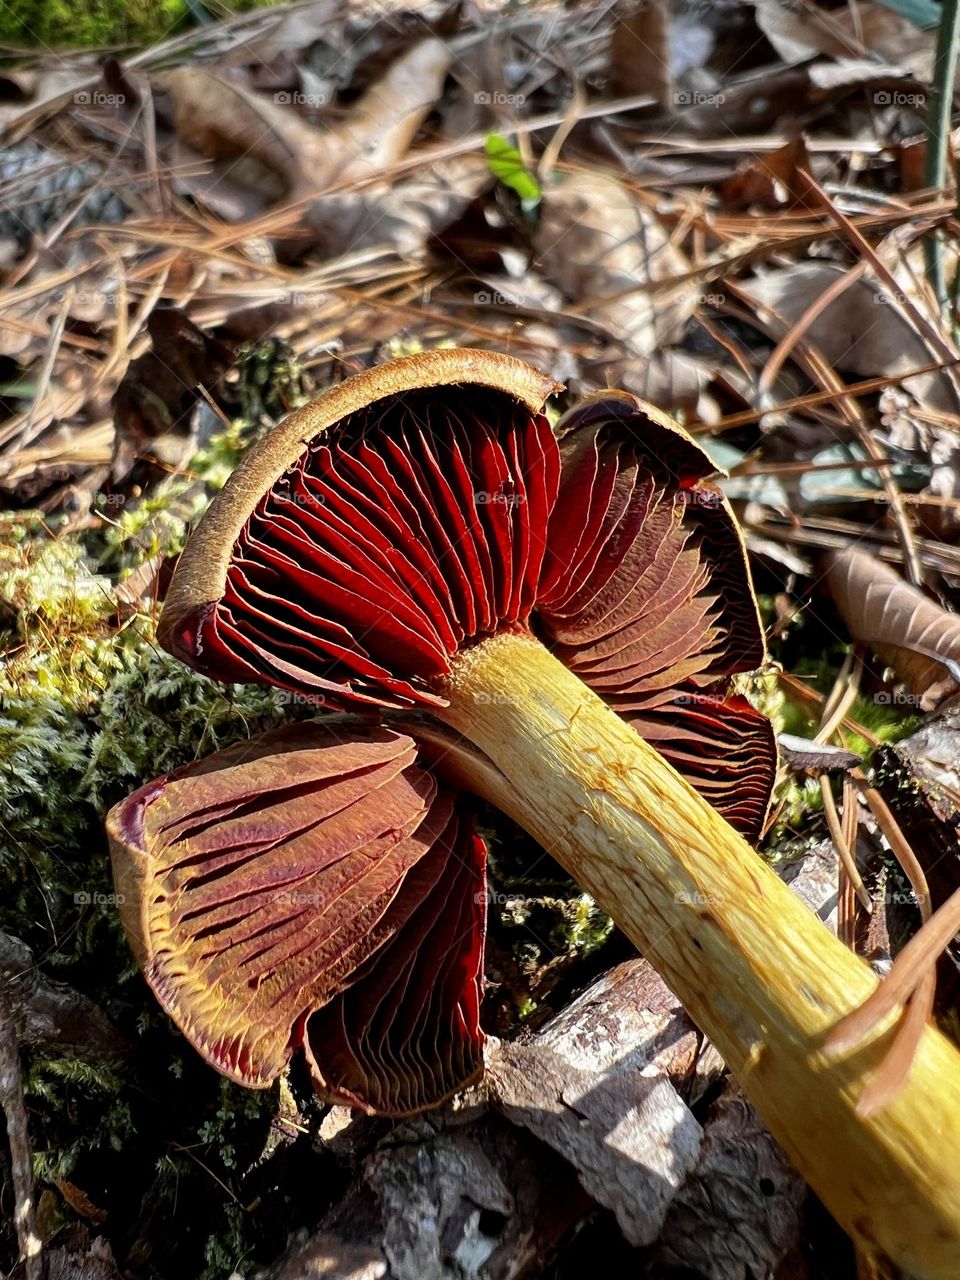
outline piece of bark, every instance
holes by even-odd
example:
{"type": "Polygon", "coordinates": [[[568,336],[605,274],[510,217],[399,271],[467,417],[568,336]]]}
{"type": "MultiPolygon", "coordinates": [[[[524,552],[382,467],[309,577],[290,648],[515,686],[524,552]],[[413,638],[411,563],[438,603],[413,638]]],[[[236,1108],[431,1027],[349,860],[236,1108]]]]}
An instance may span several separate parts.
{"type": "Polygon", "coordinates": [[[837,932],[838,886],[838,858],[831,841],[827,839],[810,844],[795,858],[787,856],[777,869],[781,877],[816,914],[831,932],[837,932]]]}
{"type": "Polygon", "coordinates": [[[538,1274],[545,1259],[574,1224],[589,1212],[593,1205],[580,1188],[573,1170],[530,1136],[498,1116],[489,1116],[436,1133],[428,1120],[419,1127],[425,1138],[373,1152],[363,1163],[360,1177],[311,1238],[295,1240],[285,1257],[258,1280],[303,1280],[324,1275],[343,1280],[519,1280],[538,1274]]]}
{"type": "Polygon", "coordinates": [[[359,1171],[351,1191],[327,1216],[316,1235],[298,1238],[282,1260],[259,1280],[301,1280],[326,1275],[351,1280],[521,1280],[541,1274],[549,1255],[599,1204],[611,1209],[629,1243],[652,1245],[672,1222],[673,1204],[695,1204],[706,1194],[714,1195],[712,1229],[725,1231],[731,1243],[717,1258],[771,1258],[765,1276],[792,1248],[789,1208],[804,1187],[753,1112],[739,1099],[712,1115],[710,1143],[685,1102],[697,1096],[707,1079],[716,1080],[716,1060],[707,1075],[699,1068],[709,1048],[674,996],[646,961],[636,957],[603,976],[538,1032],[511,1044],[489,1043],[485,1085],[473,1091],[467,1109],[433,1113],[391,1128],[388,1145],[364,1157],[362,1153],[377,1137],[377,1121],[349,1121],[341,1108],[327,1118],[327,1137],[359,1171]],[[484,1114],[480,1101],[485,1091],[503,1115],[484,1114]],[[737,1165],[738,1144],[750,1146],[737,1165]]]}
{"type": "MultiPolygon", "coordinates": [[[[102,1237],[92,1237],[87,1229],[82,1223],[71,1223],[59,1231],[43,1252],[44,1280],[121,1280],[121,1274],[117,1268],[108,1241],[102,1237]]],[[[23,1268],[21,1263],[11,1274],[8,1280],[26,1280],[23,1268]]]]}
{"type": "Polygon", "coordinates": [[[495,1103],[511,1121],[528,1129],[576,1168],[583,1187],[598,1203],[613,1211],[625,1238],[633,1245],[646,1245],[656,1240],[673,1197],[698,1161],[702,1130],[670,1078],[686,1081],[694,1068],[702,1039],[674,997],[644,960],[628,961],[601,978],[527,1043],[503,1043],[492,1047],[487,1060],[488,1081],[495,1103]]]}
{"type": "Polygon", "coordinates": [[[0,987],[5,994],[20,1043],[31,1048],[52,1048],[74,1052],[88,1058],[107,1060],[121,1056],[129,1050],[128,1042],[91,1000],[63,984],[47,978],[37,966],[30,948],[13,936],[0,932],[0,987]]]}
{"type": "Polygon", "coordinates": [[[751,1280],[772,1275],[798,1241],[806,1185],[732,1080],[711,1110],[704,1133],[698,1166],[673,1199],[652,1261],[655,1267],[683,1269],[683,1274],[703,1280],[751,1280]]]}
{"type": "MultiPolygon", "coordinates": [[[[942,905],[960,886],[960,699],[954,697],[913,734],[895,743],[882,745],[873,755],[874,783],[889,807],[924,872],[934,911],[942,905]]],[[[955,1029],[960,1023],[960,936],[947,947],[938,964],[937,1009],[955,1029]]],[[[916,911],[912,893],[903,890],[884,893],[884,903],[894,915],[888,931],[896,949],[916,927],[916,911]]]]}
{"type": "Polygon", "coordinates": [[[0,992],[0,1107],[4,1112],[10,1155],[10,1165],[14,1196],[14,1225],[27,1280],[41,1280],[43,1272],[42,1243],[37,1233],[34,1176],[20,1068],[19,1045],[14,1022],[5,993],[0,992]]]}

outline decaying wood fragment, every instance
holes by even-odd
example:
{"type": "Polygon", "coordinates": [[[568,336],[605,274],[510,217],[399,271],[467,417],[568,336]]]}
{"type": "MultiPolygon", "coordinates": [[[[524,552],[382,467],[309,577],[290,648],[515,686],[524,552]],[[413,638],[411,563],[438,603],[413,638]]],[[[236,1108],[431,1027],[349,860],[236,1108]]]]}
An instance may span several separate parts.
{"type": "Polygon", "coordinates": [[[711,1280],[744,1280],[771,1275],[799,1238],[801,1207],[806,1194],[806,1186],[735,1084],[731,1082],[713,1107],[705,1127],[698,1165],[671,1203],[655,1255],[656,1265],[687,1268],[685,1273],[711,1280]]]}
{"type": "Polygon", "coordinates": [[[672,1081],[684,1082],[695,1065],[701,1037],[673,996],[644,960],[625,962],[601,978],[528,1043],[502,1043],[488,1057],[488,1074],[497,1106],[515,1123],[526,1127],[576,1168],[584,1187],[597,1202],[613,1211],[628,1242],[643,1246],[657,1239],[670,1203],[697,1163],[703,1131],[672,1081]]]}
{"type": "Polygon", "coordinates": [[[32,950],[17,938],[0,931],[0,993],[6,1000],[19,1042],[32,1048],[54,1048],[101,1060],[122,1056],[128,1048],[126,1040],[91,1000],[62,983],[47,978],[37,966],[32,950]]]}

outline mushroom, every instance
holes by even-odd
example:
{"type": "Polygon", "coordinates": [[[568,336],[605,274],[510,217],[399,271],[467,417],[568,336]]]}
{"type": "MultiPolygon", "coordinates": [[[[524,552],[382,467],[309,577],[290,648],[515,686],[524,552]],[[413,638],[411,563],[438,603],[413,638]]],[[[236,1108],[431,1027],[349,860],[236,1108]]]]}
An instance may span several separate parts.
{"type": "Polygon", "coordinates": [[[573,408],[552,431],[541,409],[554,384],[520,361],[483,352],[441,350],[384,365],[350,379],[287,418],[242,462],[189,541],[175,572],[159,628],[162,644],[199,670],[224,681],[265,681],[354,718],[281,731],[149,785],[111,812],[109,830],[126,925],[153,989],[189,1037],[219,1068],[248,1083],[266,1084],[302,1044],[322,1092],[377,1110],[400,1112],[436,1102],[479,1071],[483,858],[451,790],[470,790],[501,806],[563,864],[652,961],[714,1043],[794,1162],[846,1228],[920,1277],[955,1277],[960,1267],[960,1055],[936,1029],[926,1029],[906,1084],[878,1115],[862,1116],[856,1105],[891,1040],[889,1026],[839,1062],[822,1052],[829,1029],[877,987],[872,971],[832,937],[749,846],[766,814],[775,759],[769,726],[742,698],[728,696],[729,677],[763,662],[764,646],[741,538],[704,453],[670,417],[626,394],[606,391],[573,408]]]}

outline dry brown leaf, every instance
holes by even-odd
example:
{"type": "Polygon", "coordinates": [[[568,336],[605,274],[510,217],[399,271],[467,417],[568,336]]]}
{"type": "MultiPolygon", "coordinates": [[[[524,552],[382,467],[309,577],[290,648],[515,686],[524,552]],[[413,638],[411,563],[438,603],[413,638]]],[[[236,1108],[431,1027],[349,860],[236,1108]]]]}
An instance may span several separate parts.
{"type": "Polygon", "coordinates": [[[755,205],[776,209],[786,206],[815,207],[817,201],[810,195],[809,184],[803,177],[802,170],[809,168],[810,163],[803,135],[798,135],[774,152],[753,154],[743,161],[733,176],[721,186],[721,197],[733,208],[745,209],[755,205]]]}
{"type": "Polygon", "coordinates": [[[854,638],[871,647],[883,661],[889,664],[914,696],[919,697],[922,709],[930,709],[960,685],[960,617],[937,604],[876,558],[855,548],[826,555],[827,579],[839,611],[854,638]]]}
{"type": "Polygon", "coordinates": [[[484,157],[477,152],[433,163],[427,173],[387,187],[379,186],[358,192],[335,194],[315,200],[304,214],[304,224],[311,228],[326,257],[331,258],[377,245],[388,245],[404,255],[412,255],[421,251],[430,235],[459,217],[490,181],[490,172],[484,157]]]}
{"type": "MultiPolygon", "coordinates": [[[[805,330],[804,339],[813,343],[838,371],[867,377],[902,375],[932,362],[937,358],[902,309],[899,298],[880,285],[864,277],[846,288],[805,330]]],[[[744,291],[759,307],[755,323],[777,341],[844,272],[844,268],[821,262],[806,262],[770,272],[744,286],[744,291]],[[765,324],[762,307],[770,307],[784,323],[765,324]]],[[[953,382],[946,372],[940,371],[909,379],[910,393],[928,407],[947,413],[960,412],[960,403],[953,382]]]]}
{"type": "Polygon", "coordinates": [[[108,1216],[106,1212],[94,1204],[86,1193],[79,1187],[65,1179],[55,1179],[54,1184],[60,1192],[66,1202],[75,1213],[89,1221],[99,1224],[105,1223],[108,1216]]]}
{"type": "Polygon", "coordinates": [[[11,68],[2,75],[7,91],[0,106],[0,128],[4,131],[4,143],[10,143],[29,133],[38,121],[58,108],[70,105],[76,95],[88,94],[91,87],[99,80],[100,71],[92,57],[87,55],[73,59],[53,58],[48,63],[35,68],[11,68]]]}
{"type": "Polygon", "coordinates": [[[667,108],[672,105],[673,79],[670,66],[669,25],[670,21],[666,6],[658,0],[632,0],[614,24],[610,54],[610,73],[615,92],[624,96],[643,93],[653,95],[661,107],[667,108]]]}
{"type": "Polygon", "coordinates": [[[697,295],[688,287],[669,300],[650,295],[646,285],[685,273],[689,266],[687,258],[669,239],[662,225],[647,208],[639,203],[627,187],[599,171],[580,171],[544,191],[541,219],[535,245],[537,265],[548,281],[558,287],[575,309],[609,332],[610,336],[637,355],[648,355],[675,336],[696,308],[697,295]]]}
{"type": "Polygon", "coordinates": [[[304,123],[290,106],[252,92],[242,85],[196,67],[181,67],[162,74],[158,82],[172,94],[175,127],[182,143],[215,161],[230,161],[235,178],[242,158],[249,174],[253,163],[278,179],[275,195],[297,196],[330,184],[356,180],[379,173],[404,154],[440,91],[452,56],[440,40],[428,38],[411,47],[358,99],[344,119],[325,129],[304,123]]]}
{"type": "Polygon", "coordinates": [[[853,2],[826,10],[812,3],[795,3],[789,0],[756,0],[756,22],[784,61],[792,65],[822,54],[840,59],[862,59],[865,50],[878,55],[886,61],[898,64],[919,78],[928,80],[932,74],[935,34],[921,29],[886,4],[853,2]]]}

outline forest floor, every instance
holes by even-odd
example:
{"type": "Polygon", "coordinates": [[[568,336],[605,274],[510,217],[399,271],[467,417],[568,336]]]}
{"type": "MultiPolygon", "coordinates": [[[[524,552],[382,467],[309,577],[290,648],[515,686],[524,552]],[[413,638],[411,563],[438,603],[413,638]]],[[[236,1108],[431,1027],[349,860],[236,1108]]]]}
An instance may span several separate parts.
{"type": "MultiPolygon", "coordinates": [[[[917,865],[938,907],[960,882],[960,718],[952,707],[960,681],[960,369],[957,193],[931,185],[925,155],[937,12],[934,4],[793,4],[783,0],[379,7],[310,0],[207,23],[141,49],[11,52],[0,70],[0,988],[15,1010],[42,1238],[90,1280],[225,1280],[273,1267],[294,1231],[320,1232],[339,1262],[318,1275],[424,1277],[452,1278],[579,1276],[601,1250],[630,1273],[738,1280],[757,1259],[778,1280],[857,1276],[852,1247],[783,1166],[782,1220],[714,1198],[712,1232],[737,1236],[748,1259],[687,1254],[681,1201],[653,1233],[630,1222],[604,1175],[592,1183],[562,1140],[527,1132],[479,1095],[422,1122],[359,1121],[319,1105],[298,1066],[268,1091],[244,1091],[206,1067],[153,1001],[121,933],[103,828],[106,809],[152,777],[307,711],[260,687],[216,685],[158,649],[154,630],[171,565],[191,528],[248,447],[316,392],[379,360],[442,345],[492,348],[522,357],[565,385],[558,408],[599,387],[622,387],[670,411],[712,456],[743,529],[770,650],[769,666],[740,690],[771,715],[783,743],[781,775],[761,851],[776,867],[821,883],[817,905],[853,947],[882,967],[919,928],[917,865]],[[447,1241],[396,1243],[399,1184],[434,1207],[447,1241]],[[829,843],[836,794],[873,911],[860,910],[829,843]],[[904,871],[889,832],[848,778],[860,763],[889,806],[916,860],[904,871]],[[562,1196],[562,1215],[525,1202],[506,1171],[513,1162],[562,1196]],[[439,1206],[453,1166],[481,1188],[439,1206]],[[858,551],[841,586],[825,574],[825,554],[858,551]],[[404,1163],[411,1150],[435,1161],[430,1174],[404,1163]]],[[[490,813],[491,887],[484,1027],[505,1043],[530,1044],[590,983],[652,982],[617,929],[531,839],[490,813]]],[[[683,1105],[741,1160],[760,1140],[699,1041],[683,1105]]],[[[7,1154],[2,1152],[0,1270],[18,1257],[7,1154]]],[[[957,969],[949,954],[940,964],[936,1016],[956,1027],[957,969]]]]}

